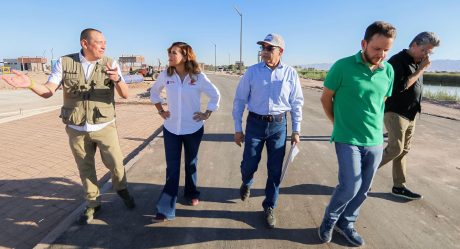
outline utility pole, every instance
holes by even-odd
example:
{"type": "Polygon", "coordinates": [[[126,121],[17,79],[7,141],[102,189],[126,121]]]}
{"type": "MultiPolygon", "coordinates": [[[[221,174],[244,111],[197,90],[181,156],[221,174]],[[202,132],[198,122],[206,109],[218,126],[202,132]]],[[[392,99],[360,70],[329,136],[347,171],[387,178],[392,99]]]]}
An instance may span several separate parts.
{"type": "Polygon", "coordinates": [[[216,62],[216,44],[213,42],[210,43],[214,44],[215,52],[215,56],[214,69],[215,73],[217,71],[216,62]]]}
{"type": "Polygon", "coordinates": [[[239,73],[241,76],[242,72],[242,67],[241,69],[242,65],[242,38],[243,16],[242,12],[241,12],[235,7],[234,7],[237,12],[240,16],[240,58],[238,66],[239,68],[239,73]]]}

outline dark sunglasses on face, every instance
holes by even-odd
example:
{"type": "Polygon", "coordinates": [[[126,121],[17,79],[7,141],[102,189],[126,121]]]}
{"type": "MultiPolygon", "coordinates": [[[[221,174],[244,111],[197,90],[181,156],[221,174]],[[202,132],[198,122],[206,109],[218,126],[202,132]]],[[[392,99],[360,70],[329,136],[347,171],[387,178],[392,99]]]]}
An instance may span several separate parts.
{"type": "Polygon", "coordinates": [[[271,52],[277,48],[279,47],[276,46],[260,46],[261,51],[264,51],[271,52]]]}

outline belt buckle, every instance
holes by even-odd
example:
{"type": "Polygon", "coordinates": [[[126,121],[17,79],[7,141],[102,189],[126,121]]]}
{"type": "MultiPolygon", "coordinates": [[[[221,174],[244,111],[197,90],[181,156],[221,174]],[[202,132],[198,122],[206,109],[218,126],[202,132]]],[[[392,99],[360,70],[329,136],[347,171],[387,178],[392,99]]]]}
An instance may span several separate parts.
{"type": "Polygon", "coordinates": [[[267,117],[267,121],[269,122],[273,122],[273,117],[274,116],[270,115],[268,116],[267,117]]]}

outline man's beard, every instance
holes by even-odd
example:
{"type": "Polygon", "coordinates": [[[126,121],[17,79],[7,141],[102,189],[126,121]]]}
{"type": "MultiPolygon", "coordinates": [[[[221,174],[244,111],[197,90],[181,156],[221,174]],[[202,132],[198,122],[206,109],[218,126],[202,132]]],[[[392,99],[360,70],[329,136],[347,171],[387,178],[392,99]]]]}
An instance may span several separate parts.
{"type": "Polygon", "coordinates": [[[369,57],[367,53],[367,49],[363,51],[363,54],[367,63],[374,65],[376,65],[376,66],[380,64],[380,61],[376,63],[374,63],[370,57],[369,57]]]}

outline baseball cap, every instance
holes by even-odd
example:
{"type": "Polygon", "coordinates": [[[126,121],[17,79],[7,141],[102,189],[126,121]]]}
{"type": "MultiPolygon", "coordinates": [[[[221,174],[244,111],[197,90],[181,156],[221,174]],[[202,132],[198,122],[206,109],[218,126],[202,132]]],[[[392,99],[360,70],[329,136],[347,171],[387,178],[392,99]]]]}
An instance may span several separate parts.
{"type": "Polygon", "coordinates": [[[258,41],[257,44],[259,45],[268,44],[270,45],[279,47],[283,49],[283,51],[285,47],[285,43],[283,38],[278,34],[274,33],[270,33],[265,37],[263,41],[258,41]]]}

